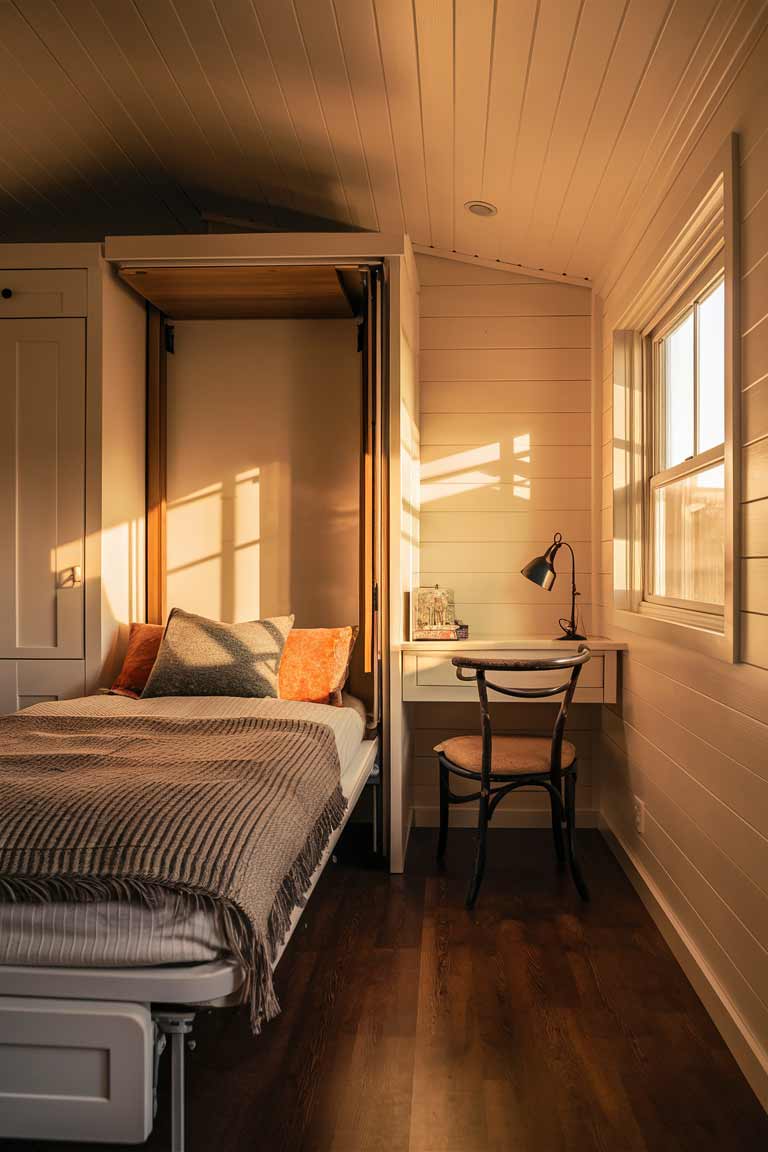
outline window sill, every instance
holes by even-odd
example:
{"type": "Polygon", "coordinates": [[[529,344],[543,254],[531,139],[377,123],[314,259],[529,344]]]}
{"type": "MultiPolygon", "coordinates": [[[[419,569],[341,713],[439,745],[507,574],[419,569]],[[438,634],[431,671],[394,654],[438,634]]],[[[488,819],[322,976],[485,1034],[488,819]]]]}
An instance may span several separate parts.
{"type": "Polygon", "coordinates": [[[708,606],[688,607],[682,607],[675,604],[653,599],[648,599],[641,602],[637,610],[640,615],[650,618],[722,636],[724,635],[725,627],[724,613],[711,611],[708,606]]]}
{"type": "Polygon", "coordinates": [[[718,618],[722,626],[718,629],[683,620],[674,620],[653,606],[643,605],[642,610],[636,611],[614,608],[613,618],[615,626],[671,644],[687,648],[703,655],[730,663],[734,662],[733,642],[723,630],[724,622],[718,618]]]}

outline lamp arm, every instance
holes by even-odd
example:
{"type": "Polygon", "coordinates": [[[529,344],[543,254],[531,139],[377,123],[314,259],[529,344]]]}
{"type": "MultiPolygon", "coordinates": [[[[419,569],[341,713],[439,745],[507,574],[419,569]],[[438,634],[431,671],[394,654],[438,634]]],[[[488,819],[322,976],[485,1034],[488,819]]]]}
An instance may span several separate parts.
{"type": "Polygon", "coordinates": [[[572,565],[572,592],[574,596],[579,594],[576,589],[575,574],[575,555],[571,545],[567,541],[563,541],[561,546],[567,547],[571,555],[572,565]]]}
{"type": "Polygon", "coordinates": [[[575,555],[571,546],[568,542],[564,542],[571,554],[572,566],[571,610],[570,631],[576,633],[575,604],[575,599],[578,594],[576,589],[575,572],[575,555]]]}
{"type": "Polygon", "coordinates": [[[575,574],[575,555],[571,545],[565,539],[559,542],[560,547],[567,547],[571,555],[572,566],[571,579],[571,613],[567,628],[561,623],[565,630],[571,637],[578,637],[576,622],[575,611],[575,600],[578,593],[576,585],[575,574]]]}

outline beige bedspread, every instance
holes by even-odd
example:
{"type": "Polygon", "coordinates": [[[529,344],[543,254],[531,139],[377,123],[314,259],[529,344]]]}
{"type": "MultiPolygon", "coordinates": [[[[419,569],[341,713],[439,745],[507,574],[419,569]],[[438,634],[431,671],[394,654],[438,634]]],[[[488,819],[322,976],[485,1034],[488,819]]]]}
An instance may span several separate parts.
{"type": "Polygon", "coordinates": [[[328,839],[343,817],[345,802],[339,783],[339,761],[333,733],[327,726],[312,721],[240,717],[228,719],[174,719],[142,715],[95,717],[21,713],[0,720],[0,900],[144,901],[147,905],[176,892],[215,912],[228,947],[247,972],[246,988],[254,1029],[278,1010],[272,985],[270,957],[279,944],[328,839]]]}

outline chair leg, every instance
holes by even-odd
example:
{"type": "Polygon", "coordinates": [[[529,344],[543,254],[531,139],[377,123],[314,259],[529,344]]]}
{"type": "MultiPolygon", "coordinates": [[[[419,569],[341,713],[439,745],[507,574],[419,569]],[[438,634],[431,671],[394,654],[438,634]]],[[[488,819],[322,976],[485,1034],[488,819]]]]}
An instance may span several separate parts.
{"type": "Polygon", "coordinates": [[[591,898],[576,858],[575,847],[575,804],[576,776],[575,772],[570,772],[565,775],[565,798],[568,856],[572,875],[578,892],[583,901],[587,901],[591,898]]]}
{"type": "Polygon", "coordinates": [[[551,791],[549,793],[550,798],[552,827],[553,836],[558,865],[563,868],[565,862],[565,849],[562,824],[563,816],[563,807],[561,799],[551,791]]]}
{"type": "Polygon", "coordinates": [[[481,795],[479,803],[478,825],[476,845],[474,873],[468,889],[466,900],[466,906],[469,910],[474,907],[484,874],[486,859],[487,834],[489,819],[489,796],[481,795]]]}
{"type": "Polygon", "coordinates": [[[440,794],[440,821],[437,852],[437,861],[442,861],[445,855],[446,850],[449,816],[449,771],[441,762],[439,770],[440,794]]]}

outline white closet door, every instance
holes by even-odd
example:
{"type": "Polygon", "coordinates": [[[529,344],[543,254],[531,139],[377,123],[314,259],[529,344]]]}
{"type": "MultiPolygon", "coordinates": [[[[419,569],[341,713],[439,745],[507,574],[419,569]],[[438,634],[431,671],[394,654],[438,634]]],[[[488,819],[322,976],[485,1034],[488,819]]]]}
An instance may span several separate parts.
{"type": "Polygon", "coordinates": [[[0,319],[0,658],[35,660],[82,659],[84,652],[84,577],[83,568],[85,405],[85,320],[76,318],[40,319],[0,319]]]}

